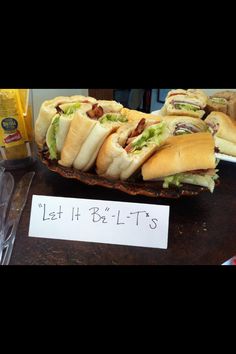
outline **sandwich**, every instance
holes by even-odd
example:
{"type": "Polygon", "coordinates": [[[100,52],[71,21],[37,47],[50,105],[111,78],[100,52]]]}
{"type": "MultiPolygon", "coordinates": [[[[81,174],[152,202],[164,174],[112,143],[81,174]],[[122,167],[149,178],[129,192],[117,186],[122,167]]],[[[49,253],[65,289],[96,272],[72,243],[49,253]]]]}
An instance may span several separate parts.
{"type": "Polygon", "coordinates": [[[105,141],[100,150],[96,162],[96,171],[98,175],[111,179],[115,179],[126,180],[130,177],[139,172],[141,166],[164,142],[170,135],[167,125],[156,117],[156,121],[143,118],[138,121],[131,121],[118,129],[115,133],[111,134],[105,141]]]}
{"type": "Polygon", "coordinates": [[[215,102],[219,101],[221,106],[219,107],[222,108],[222,104],[224,104],[226,111],[221,109],[217,109],[220,108],[218,107],[213,111],[220,111],[230,116],[231,119],[236,120],[236,92],[230,91],[222,91],[214,94],[211,98],[212,101],[212,98],[215,102]]]}
{"type": "Polygon", "coordinates": [[[236,125],[233,120],[231,120],[229,116],[221,112],[212,112],[206,117],[205,121],[215,140],[215,144],[217,151],[223,154],[231,155],[232,156],[236,156],[236,125]]]}
{"type": "Polygon", "coordinates": [[[209,131],[208,127],[204,121],[203,120],[187,116],[165,116],[161,118],[167,125],[170,131],[171,135],[180,135],[194,133],[201,132],[205,132],[209,131]]]}
{"type": "Polygon", "coordinates": [[[99,150],[107,136],[118,129],[124,123],[128,122],[128,118],[121,114],[122,105],[115,101],[104,101],[100,100],[88,110],[84,110],[78,109],[74,114],[73,118],[70,123],[70,126],[63,143],[58,163],[65,167],[70,167],[72,166],[77,169],[83,171],[88,171],[93,165],[96,159],[99,150]]]}
{"type": "Polygon", "coordinates": [[[182,115],[194,117],[198,118],[202,118],[205,113],[204,109],[207,103],[207,96],[202,90],[196,89],[191,89],[185,90],[180,89],[176,90],[171,90],[167,95],[164,106],[161,110],[161,115],[182,115]]]}
{"type": "Polygon", "coordinates": [[[49,152],[49,156],[51,160],[56,159],[59,157],[62,149],[72,121],[74,117],[75,112],[78,111],[83,112],[88,111],[92,108],[92,104],[88,103],[83,103],[78,102],[74,103],[64,103],[56,107],[58,113],[53,117],[49,127],[46,134],[46,144],[48,148],[49,152]]]}
{"type": "Polygon", "coordinates": [[[207,101],[207,105],[206,106],[205,111],[207,115],[211,113],[209,112],[216,111],[221,112],[227,114],[228,104],[228,103],[226,99],[227,98],[219,97],[210,96],[207,101]]]}
{"type": "Polygon", "coordinates": [[[57,114],[60,109],[61,105],[67,103],[69,104],[80,103],[81,105],[85,103],[94,104],[97,102],[95,98],[78,95],[73,96],[69,97],[60,96],[55,98],[51,100],[44,101],[41,107],[37,118],[35,124],[35,139],[38,147],[42,149],[45,143],[46,139],[46,135],[49,127],[53,119],[57,114]]]}
{"type": "Polygon", "coordinates": [[[214,152],[214,140],[211,134],[206,132],[201,133],[189,134],[169,137],[166,141],[149,160],[143,164],[141,171],[143,180],[148,181],[163,181],[163,187],[168,188],[172,186],[181,187],[183,183],[186,183],[201,186],[208,188],[212,193],[215,186],[215,181],[218,177],[215,170],[216,164],[216,160],[214,152]]]}

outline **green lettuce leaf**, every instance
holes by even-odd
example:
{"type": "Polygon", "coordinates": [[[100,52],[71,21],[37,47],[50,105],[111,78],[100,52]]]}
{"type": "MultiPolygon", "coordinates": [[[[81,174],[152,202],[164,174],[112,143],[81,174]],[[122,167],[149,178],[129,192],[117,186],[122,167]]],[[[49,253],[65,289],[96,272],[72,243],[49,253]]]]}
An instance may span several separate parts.
{"type": "Polygon", "coordinates": [[[224,98],[216,97],[212,97],[211,100],[212,101],[215,103],[218,103],[223,105],[227,105],[227,100],[224,98]]]}
{"type": "Polygon", "coordinates": [[[189,104],[177,104],[177,103],[173,106],[177,109],[181,109],[193,111],[198,111],[199,109],[199,108],[193,105],[189,104]]]}
{"type": "Polygon", "coordinates": [[[56,139],[56,135],[59,128],[60,115],[57,115],[54,119],[51,125],[48,140],[49,147],[48,145],[50,155],[50,159],[57,159],[57,154],[56,139]]]}
{"type": "Polygon", "coordinates": [[[81,103],[77,102],[78,103],[75,103],[69,106],[64,110],[64,114],[66,115],[70,115],[76,112],[76,110],[80,108],[81,107],[81,103]]]}
{"type": "Polygon", "coordinates": [[[166,126],[164,122],[163,122],[156,124],[149,127],[144,130],[140,137],[139,137],[131,143],[132,148],[131,152],[139,152],[142,148],[154,143],[158,145],[162,142],[164,138],[166,138],[165,134],[164,133],[166,130],[166,126]]]}
{"type": "Polygon", "coordinates": [[[180,187],[184,184],[181,183],[185,183],[202,186],[207,188],[213,193],[215,185],[214,181],[218,179],[219,177],[216,173],[212,176],[208,175],[202,175],[187,173],[182,173],[174,175],[165,177],[164,179],[163,188],[169,188],[169,186],[173,186],[180,187]]]}
{"type": "Polygon", "coordinates": [[[99,120],[101,124],[113,122],[126,122],[129,120],[126,117],[119,114],[113,114],[109,113],[105,115],[99,120]]]}

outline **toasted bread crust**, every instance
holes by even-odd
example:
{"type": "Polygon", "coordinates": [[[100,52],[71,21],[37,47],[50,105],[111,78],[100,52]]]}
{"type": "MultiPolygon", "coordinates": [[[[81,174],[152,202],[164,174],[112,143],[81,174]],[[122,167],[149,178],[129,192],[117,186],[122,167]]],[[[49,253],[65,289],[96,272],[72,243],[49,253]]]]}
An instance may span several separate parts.
{"type": "Polygon", "coordinates": [[[201,169],[208,169],[215,168],[214,139],[210,133],[194,133],[196,134],[191,134],[169,137],[165,143],[142,167],[142,175],[144,180],[151,180],[183,172],[201,169]]]}
{"type": "Polygon", "coordinates": [[[59,164],[66,167],[71,167],[82,146],[84,142],[87,138],[89,134],[97,122],[97,121],[90,119],[84,114],[78,111],[74,113],[74,117],[71,123],[69,131],[65,140],[65,142],[61,152],[61,160],[59,160],[59,164]]]}
{"type": "Polygon", "coordinates": [[[206,118],[204,122],[210,126],[218,126],[218,129],[214,136],[227,140],[233,143],[236,143],[236,125],[232,119],[227,115],[221,112],[217,112],[213,111],[206,118]]]}

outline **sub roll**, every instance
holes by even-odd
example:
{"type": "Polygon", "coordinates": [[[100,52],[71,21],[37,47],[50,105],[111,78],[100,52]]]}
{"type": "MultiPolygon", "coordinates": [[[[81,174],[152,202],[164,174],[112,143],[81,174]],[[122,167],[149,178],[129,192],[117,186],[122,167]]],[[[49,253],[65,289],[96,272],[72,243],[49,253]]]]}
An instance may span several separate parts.
{"type": "Polygon", "coordinates": [[[225,98],[221,97],[216,97],[212,96],[208,98],[207,105],[205,109],[205,111],[207,115],[211,113],[212,111],[216,111],[221,112],[227,114],[228,104],[227,100],[225,98]]]}
{"type": "Polygon", "coordinates": [[[158,148],[170,136],[170,132],[166,124],[162,122],[156,116],[156,121],[143,118],[138,121],[133,121],[119,128],[116,132],[112,134],[106,139],[99,152],[96,162],[96,170],[98,175],[111,179],[115,179],[126,180],[136,172],[141,166],[158,148]]]}
{"type": "Polygon", "coordinates": [[[108,136],[124,123],[128,122],[128,118],[120,113],[120,112],[123,107],[121,104],[114,101],[99,101],[91,107],[93,108],[86,111],[77,110],[70,124],[70,127],[64,142],[61,152],[61,157],[59,161],[59,164],[66,167],[70,167],[72,166],[77,169],[83,171],[88,171],[93,165],[96,159],[99,150],[107,136],[108,136]]]}
{"type": "Polygon", "coordinates": [[[141,170],[144,181],[163,181],[163,187],[168,188],[171,186],[180,187],[184,183],[192,184],[202,186],[208,188],[212,193],[215,186],[215,181],[218,177],[215,170],[216,162],[214,151],[214,139],[210,133],[203,133],[189,134],[169,137],[166,141],[151,158],[144,163],[141,170]]]}
{"type": "MultiPolygon", "coordinates": [[[[227,103],[227,111],[225,112],[229,117],[235,121],[236,121],[236,92],[232,91],[222,91],[214,94],[213,97],[215,99],[220,99],[220,102],[224,102],[223,101],[227,103]]],[[[214,109],[214,111],[218,111],[218,109],[214,109]]]]}
{"type": "Polygon", "coordinates": [[[229,116],[221,112],[211,112],[204,121],[208,126],[213,136],[214,136],[215,144],[220,153],[229,155],[236,156],[236,125],[229,116]]]}
{"type": "Polygon", "coordinates": [[[46,135],[49,127],[53,119],[60,110],[60,106],[67,103],[70,104],[77,103],[81,103],[81,104],[85,103],[96,104],[96,99],[89,97],[78,95],[73,96],[69,97],[60,96],[55,98],[51,100],[44,101],[41,107],[37,118],[35,122],[35,139],[38,147],[42,149],[44,144],[46,140],[46,135]]]}
{"type": "Polygon", "coordinates": [[[160,116],[148,113],[144,113],[140,111],[128,109],[129,108],[122,108],[121,113],[127,117],[129,121],[136,121],[141,119],[144,118],[149,121],[152,121],[157,122],[158,120],[160,121],[162,120],[162,116],[160,114],[160,116]]]}
{"type": "Polygon", "coordinates": [[[207,103],[207,96],[202,90],[196,89],[191,89],[185,90],[180,89],[176,90],[171,90],[167,95],[164,106],[161,110],[161,115],[182,115],[194,117],[198,118],[202,118],[205,113],[204,109],[207,103]]]}

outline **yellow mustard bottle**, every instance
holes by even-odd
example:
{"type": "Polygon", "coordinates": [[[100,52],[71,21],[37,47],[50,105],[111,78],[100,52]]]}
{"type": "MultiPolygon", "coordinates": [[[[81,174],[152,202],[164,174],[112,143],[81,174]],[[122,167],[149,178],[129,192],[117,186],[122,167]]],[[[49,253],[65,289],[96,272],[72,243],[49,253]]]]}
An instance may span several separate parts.
{"type": "Polygon", "coordinates": [[[28,110],[28,93],[27,89],[0,89],[0,143],[1,163],[5,168],[12,169],[24,167],[32,163],[33,161],[31,141],[32,143],[32,127],[31,129],[32,121],[32,114],[30,118],[28,110]]]}

